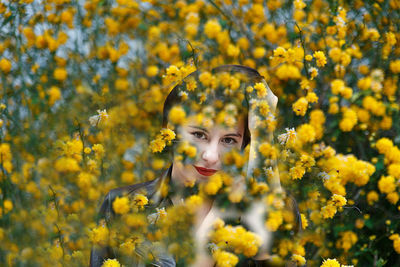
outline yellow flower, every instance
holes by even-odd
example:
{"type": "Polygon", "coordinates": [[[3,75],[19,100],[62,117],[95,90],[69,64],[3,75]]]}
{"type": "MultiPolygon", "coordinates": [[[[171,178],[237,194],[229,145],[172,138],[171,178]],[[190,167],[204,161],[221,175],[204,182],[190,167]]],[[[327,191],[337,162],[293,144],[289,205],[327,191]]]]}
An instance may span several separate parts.
{"type": "Polygon", "coordinates": [[[193,23],[187,23],[185,27],[185,31],[188,36],[192,37],[196,35],[198,31],[198,25],[193,23]]]}
{"type": "Polygon", "coordinates": [[[342,53],[341,49],[337,47],[333,47],[335,48],[330,49],[329,53],[329,57],[333,60],[332,61],[336,63],[339,62],[341,57],[342,53]]]}
{"type": "Polygon", "coordinates": [[[316,60],[317,65],[318,67],[322,67],[326,65],[327,61],[325,54],[321,51],[315,51],[313,55],[316,60]]]}
{"type": "Polygon", "coordinates": [[[313,80],[318,74],[318,69],[314,67],[311,67],[309,70],[309,72],[311,76],[311,80],[313,80]]]}
{"type": "Polygon", "coordinates": [[[398,163],[394,163],[396,164],[390,164],[388,168],[388,173],[389,175],[394,177],[398,179],[400,179],[400,164],[398,163]]]}
{"type": "Polygon", "coordinates": [[[130,255],[134,252],[135,248],[135,241],[134,241],[131,239],[129,239],[129,240],[121,244],[120,244],[119,248],[122,253],[122,254],[126,255],[130,255]]]}
{"type": "Polygon", "coordinates": [[[375,191],[370,191],[367,195],[367,201],[369,205],[373,205],[373,203],[379,200],[379,196],[377,192],[375,191]]]}
{"type": "Polygon", "coordinates": [[[290,177],[295,180],[297,179],[301,179],[305,173],[305,168],[299,165],[296,166],[291,168],[290,171],[290,177]]]}
{"type": "Polygon", "coordinates": [[[126,183],[133,183],[133,182],[135,179],[134,173],[130,171],[124,171],[121,175],[121,180],[126,183]]]}
{"type": "Polygon", "coordinates": [[[26,27],[23,29],[23,33],[24,35],[28,41],[28,46],[32,46],[35,42],[36,37],[34,32],[32,28],[30,27],[26,27]]]}
{"type": "Polygon", "coordinates": [[[345,84],[343,80],[337,79],[336,79],[331,82],[331,90],[333,94],[338,94],[342,92],[345,88],[345,84]]]}
{"type": "Polygon", "coordinates": [[[302,229],[305,230],[303,229],[307,228],[308,224],[308,221],[306,217],[303,213],[301,213],[301,217],[302,229]]]}
{"type": "Polygon", "coordinates": [[[108,17],[104,19],[104,22],[106,26],[107,31],[108,29],[108,34],[112,36],[118,34],[119,30],[119,23],[111,18],[108,17]]]}
{"type": "Polygon", "coordinates": [[[150,77],[153,77],[157,75],[159,71],[158,67],[154,65],[150,65],[152,66],[148,66],[146,70],[146,75],[150,77]]]}
{"type": "Polygon", "coordinates": [[[382,138],[377,141],[376,146],[377,149],[380,154],[385,154],[390,151],[390,150],[393,146],[393,141],[387,138],[382,138]]]}
{"type": "Polygon", "coordinates": [[[6,200],[5,199],[3,203],[4,207],[4,212],[7,213],[13,209],[13,205],[12,201],[11,201],[7,199],[6,200]]]}
{"type": "Polygon", "coordinates": [[[296,115],[304,116],[306,113],[308,106],[308,102],[306,98],[304,97],[300,97],[294,104],[293,102],[292,108],[296,115]]]}
{"type": "Polygon", "coordinates": [[[353,110],[349,108],[346,108],[343,114],[343,119],[340,121],[339,126],[340,129],[345,132],[351,131],[357,122],[357,113],[353,110]]]}
{"type": "Polygon", "coordinates": [[[185,200],[185,204],[189,207],[190,210],[194,210],[198,208],[203,202],[203,198],[201,196],[197,195],[192,195],[185,200]]]}
{"type": "Polygon", "coordinates": [[[202,72],[199,76],[199,80],[202,84],[204,86],[210,86],[211,83],[213,79],[212,79],[213,77],[210,72],[205,71],[207,72],[202,72]]]}
{"type": "Polygon", "coordinates": [[[237,90],[240,86],[240,80],[232,76],[231,76],[229,80],[229,88],[233,91],[237,90]]]}
{"type": "Polygon", "coordinates": [[[130,200],[126,197],[116,197],[114,201],[112,206],[115,213],[120,214],[124,214],[128,212],[130,208],[129,201],[130,200]]]}
{"type": "Polygon", "coordinates": [[[283,65],[279,66],[276,72],[276,76],[280,79],[282,80],[295,79],[300,79],[301,77],[300,71],[298,67],[294,65],[290,64],[281,64],[283,65]]]}
{"type": "Polygon", "coordinates": [[[259,151],[264,157],[268,158],[272,158],[276,157],[276,152],[273,146],[269,143],[262,143],[259,147],[259,151]]]}
{"type": "Polygon", "coordinates": [[[238,264],[239,259],[236,255],[219,249],[213,253],[213,257],[216,262],[216,266],[219,267],[231,267],[236,266],[237,262],[238,264]]]}
{"type": "Polygon", "coordinates": [[[119,78],[115,80],[114,85],[117,90],[121,91],[125,91],[129,88],[130,84],[130,82],[125,78],[119,78]]]}
{"type": "Polygon", "coordinates": [[[104,154],[105,152],[104,148],[102,144],[94,144],[92,148],[92,149],[95,153],[97,158],[101,158],[104,154]]]}
{"type": "Polygon", "coordinates": [[[346,198],[340,195],[336,194],[335,193],[332,197],[332,202],[333,202],[335,206],[340,207],[345,206],[347,202],[346,198]]]}
{"type": "Polygon", "coordinates": [[[348,132],[351,131],[354,125],[350,119],[346,119],[346,118],[342,120],[341,120],[339,124],[339,128],[344,132],[348,132]]]}
{"type": "Polygon", "coordinates": [[[259,110],[261,115],[266,117],[269,113],[270,112],[270,108],[268,102],[266,101],[261,101],[259,104],[259,110]]]}
{"type": "Polygon", "coordinates": [[[301,266],[305,265],[306,261],[304,257],[303,257],[299,255],[296,254],[292,255],[292,261],[293,261],[298,265],[296,266],[301,266]]]}
{"type": "Polygon", "coordinates": [[[63,23],[67,24],[69,28],[73,28],[73,17],[74,15],[72,11],[70,10],[64,10],[61,14],[60,18],[63,23]]]}
{"type": "Polygon", "coordinates": [[[174,83],[178,81],[182,78],[182,74],[180,70],[175,65],[171,65],[171,66],[167,68],[166,73],[167,74],[162,77],[168,82],[166,83],[174,83]]]}
{"type": "Polygon", "coordinates": [[[342,237],[341,238],[341,239],[337,241],[336,246],[337,244],[337,247],[341,248],[346,252],[358,241],[358,237],[357,236],[354,232],[350,231],[347,231],[340,233],[342,237]]]}
{"type": "Polygon", "coordinates": [[[176,135],[174,131],[170,129],[166,128],[165,128],[161,130],[161,135],[163,139],[167,141],[171,141],[171,140],[175,139],[176,135]]]}
{"type": "Polygon", "coordinates": [[[119,264],[118,260],[114,259],[108,259],[104,261],[101,267],[121,267],[120,262],[119,264]]]}
{"type": "Polygon", "coordinates": [[[59,88],[55,86],[52,86],[47,92],[47,93],[49,96],[49,105],[52,106],[53,106],[56,101],[61,99],[61,92],[59,88]]]}
{"type": "Polygon", "coordinates": [[[306,100],[310,103],[317,103],[318,101],[318,96],[313,92],[309,92],[306,97],[306,100]]]}
{"type": "Polygon", "coordinates": [[[177,152],[181,154],[182,153],[186,154],[188,157],[192,158],[196,156],[197,151],[196,147],[191,145],[187,142],[182,142],[179,146],[177,150],[177,152]]]}
{"type": "MultiPolygon", "coordinates": [[[[297,9],[303,9],[307,6],[306,5],[302,0],[295,0],[294,3],[294,7],[297,9]]],[[[303,264],[305,263],[301,264],[301,265],[305,265],[303,264]]]]}
{"type": "Polygon", "coordinates": [[[142,194],[136,194],[133,200],[136,206],[140,207],[138,208],[143,208],[144,206],[148,204],[148,198],[142,194]]]}
{"type": "Polygon", "coordinates": [[[56,80],[60,81],[64,81],[67,77],[68,73],[67,72],[64,68],[56,68],[54,71],[53,75],[56,80]]]}
{"type": "Polygon", "coordinates": [[[238,39],[237,44],[238,46],[244,50],[247,50],[249,48],[250,44],[248,39],[244,37],[242,37],[238,39]]]}
{"type": "Polygon", "coordinates": [[[380,191],[380,192],[388,194],[396,190],[396,186],[394,177],[392,176],[382,176],[378,182],[378,187],[380,191]]]}
{"type": "Polygon", "coordinates": [[[395,251],[399,254],[400,254],[400,238],[399,234],[394,234],[389,237],[390,240],[393,240],[393,246],[395,251]]]}
{"type": "Polygon", "coordinates": [[[287,53],[286,49],[282,47],[279,47],[277,48],[273,51],[274,57],[275,58],[277,59],[277,63],[282,63],[286,61],[287,53]]]}
{"type": "Polygon", "coordinates": [[[219,173],[215,173],[217,174],[212,175],[207,182],[204,187],[204,191],[209,195],[215,195],[223,185],[221,176],[219,173]]]}
{"type": "Polygon", "coordinates": [[[282,212],[279,210],[275,211],[271,211],[268,215],[268,218],[265,224],[266,227],[271,231],[276,231],[283,222],[283,219],[282,212]]]}
{"type": "Polygon", "coordinates": [[[327,259],[326,261],[325,259],[320,267],[340,267],[340,263],[335,259],[327,259]]]}
{"type": "Polygon", "coordinates": [[[334,218],[332,217],[336,214],[337,210],[336,206],[335,206],[328,204],[328,205],[323,207],[321,210],[322,214],[323,214],[323,218],[334,218]]]}
{"type": "Polygon", "coordinates": [[[391,61],[390,64],[390,69],[393,73],[398,74],[396,73],[400,73],[400,59],[396,59],[398,60],[391,61]]]}
{"type": "Polygon", "coordinates": [[[386,197],[389,202],[395,205],[398,202],[399,198],[399,194],[396,192],[392,192],[388,194],[387,195],[386,197]]]}
{"type": "Polygon", "coordinates": [[[80,167],[76,159],[68,157],[61,157],[55,162],[54,166],[57,171],[62,172],[75,172],[80,170],[80,167]]]}
{"type": "Polygon", "coordinates": [[[100,225],[92,230],[90,234],[90,238],[93,243],[103,245],[107,243],[109,235],[109,231],[107,227],[104,225],[100,225]]]}
{"type": "Polygon", "coordinates": [[[186,81],[186,89],[190,92],[194,91],[197,87],[197,83],[196,83],[195,79],[188,79],[190,80],[186,81]]]}
{"type": "Polygon", "coordinates": [[[387,41],[388,45],[393,46],[397,43],[396,37],[394,33],[392,32],[387,32],[386,35],[386,43],[387,41]]]}
{"type": "Polygon", "coordinates": [[[379,124],[380,128],[384,130],[389,130],[392,126],[393,121],[392,118],[388,116],[384,116],[382,120],[379,124]]]}
{"type": "Polygon", "coordinates": [[[254,233],[248,231],[241,226],[234,226],[228,225],[224,227],[223,221],[219,220],[214,227],[215,231],[211,232],[211,241],[217,245],[221,249],[228,248],[232,250],[237,254],[243,254],[247,257],[251,257],[257,254],[258,248],[261,244],[261,238],[254,233]]]}
{"type": "Polygon", "coordinates": [[[256,47],[253,52],[253,56],[257,59],[259,59],[265,56],[266,52],[265,48],[263,47],[256,47]]]}
{"type": "Polygon", "coordinates": [[[11,62],[7,59],[6,58],[2,58],[0,61],[0,69],[2,72],[6,74],[10,72],[12,67],[12,66],[11,62]]]}
{"type": "Polygon", "coordinates": [[[221,32],[222,28],[216,19],[211,19],[213,20],[208,20],[204,26],[204,31],[207,37],[211,39],[214,38],[216,38],[220,32],[221,32]]]}
{"type": "Polygon", "coordinates": [[[318,109],[314,109],[316,110],[311,111],[310,116],[310,124],[315,125],[317,125],[324,124],[326,119],[324,114],[322,110],[318,109]]]}
{"type": "Polygon", "coordinates": [[[299,138],[303,143],[312,142],[315,140],[316,134],[315,130],[313,126],[309,124],[304,124],[300,126],[296,132],[297,132],[297,135],[299,138]]]}
{"type": "Polygon", "coordinates": [[[156,138],[156,139],[151,141],[150,145],[150,149],[152,152],[153,153],[162,152],[166,145],[166,141],[160,138],[156,138]]]}
{"type": "Polygon", "coordinates": [[[218,218],[213,222],[213,228],[215,229],[219,229],[223,227],[224,227],[225,223],[222,219],[218,218]]]}
{"type": "Polygon", "coordinates": [[[240,53],[240,48],[232,44],[229,44],[227,50],[227,55],[231,57],[237,57],[240,53]]]}
{"type": "Polygon", "coordinates": [[[232,189],[228,196],[229,201],[233,203],[238,203],[242,200],[243,196],[243,190],[237,190],[233,189],[233,191],[232,189]]]}
{"type": "Polygon", "coordinates": [[[267,94],[267,90],[266,86],[262,83],[256,83],[254,86],[254,90],[255,88],[257,92],[257,96],[260,98],[262,98],[266,96],[267,94]]]}
{"type": "Polygon", "coordinates": [[[357,86],[362,90],[369,90],[367,89],[371,88],[372,80],[370,76],[362,78],[359,80],[358,79],[357,86]]]}
{"type": "Polygon", "coordinates": [[[186,114],[183,108],[179,106],[175,106],[170,110],[168,118],[174,124],[181,124],[185,121],[186,117],[186,114]]]}

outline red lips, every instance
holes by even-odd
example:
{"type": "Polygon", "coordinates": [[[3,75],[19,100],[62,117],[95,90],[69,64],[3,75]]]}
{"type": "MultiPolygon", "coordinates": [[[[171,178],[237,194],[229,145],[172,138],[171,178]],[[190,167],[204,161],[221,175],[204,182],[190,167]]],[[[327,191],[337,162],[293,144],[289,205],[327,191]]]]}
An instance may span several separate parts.
{"type": "Polygon", "coordinates": [[[218,170],[204,168],[202,167],[198,167],[194,165],[193,165],[200,174],[204,176],[210,176],[216,173],[217,171],[218,170]]]}

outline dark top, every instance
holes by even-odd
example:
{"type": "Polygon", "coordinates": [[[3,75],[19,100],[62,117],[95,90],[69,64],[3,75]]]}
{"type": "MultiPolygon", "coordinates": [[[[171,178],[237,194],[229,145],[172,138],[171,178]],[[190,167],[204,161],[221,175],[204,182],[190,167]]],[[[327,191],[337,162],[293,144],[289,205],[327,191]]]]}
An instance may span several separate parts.
{"type": "MultiPolygon", "coordinates": [[[[113,189],[106,195],[99,212],[98,220],[104,219],[108,225],[116,215],[113,210],[112,204],[116,197],[127,196],[132,196],[141,191],[145,191],[148,199],[153,201],[151,207],[166,207],[174,205],[168,196],[161,199],[159,190],[162,183],[164,182],[168,182],[171,177],[172,169],[172,164],[161,176],[153,180],[141,183],[113,189]]],[[[100,267],[106,259],[119,259],[115,249],[108,246],[104,247],[94,246],[91,251],[90,262],[90,267],[100,267]]],[[[150,266],[172,267],[176,265],[175,261],[172,256],[164,254],[166,255],[158,255],[158,261],[154,262],[150,266]]],[[[244,267],[247,266],[274,266],[266,260],[257,261],[257,260],[249,259],[242,263],[240,261],[238,266],[244,267]]],[[[298,211],[296,202],[292,199],[294,205],[292,208],[296,215],[296,221],[301,224],[300,215],[298,211]]],[[[130,266],[134,266],[138,267],[145,266],[142,262],[137,261],[134,260],[130,266]]],[[[290,263],[286,263],[285,266],[297,266],[290,263]]],[[[140,255],[140,250],[138,254],[140,255]]]]}

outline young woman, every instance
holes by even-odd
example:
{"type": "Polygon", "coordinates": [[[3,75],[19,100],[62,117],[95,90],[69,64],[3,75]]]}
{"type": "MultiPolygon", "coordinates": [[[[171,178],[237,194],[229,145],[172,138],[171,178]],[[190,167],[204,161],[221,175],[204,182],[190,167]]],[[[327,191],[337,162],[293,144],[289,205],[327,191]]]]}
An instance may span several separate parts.
{"type": "MultiPolygon", "coordinates": [[[[259,177],[268,182],[269,187],[277,192],[281,190],[274,160],[265,158],[266,154],[260,155],[259,144],[267,144],[272,141],[272,130],[274,126],[273,114],[277,103],[277,98],[271,91],[261,75],[255,70],[244,66],[234,65],[225,65],[213,69],[211,72],[193,72],[173,89],[165,100],[163,114],[163,128],[174,128],[177,138],[173,140],[171,165],[159,178],[143,183],[119,188],[109,191],[100,209],[100,215],[110,225],[117,216],[113,209],[113,202],[117,197],[132,196],[142,192],[150,202],[145,209],[161,209],[180,204],[193,190],[187,185],[204,187],[214,175],[222,172],[230,174],[235,180],[230,186],[229,201],[238,203],[245,193],[250,177],[253,182],[259,177]],[[227,158],[236,156],[236,164],[229,163],[227,158]],[[265,168],[269,178],[265,179],[267,175],[263,174],[261,168],[265,168]]],[[[267,266],[268,258],[263,253],[268,252],[271,236],[265,228],[262,215],[265,211],[265,204],[252,203],[244,214],[236,209],[220,209],[215,197],[205,197],[201,204],[197,207],[193,224],[193,235],[196,242],[196,259],[192,266],[213,266],[214,262],[205,251],[208,231],[216,217],[229,218],[238,217],[246,226],[259,235],[264,243],[252,259],[239,263],[243,266],[267,266]]],[[[107,245],[94,247],[91,253],[90,266],[101,266],[106,259],[118,258],[117,248],[107,245]]],[[[153,249],[150,242],[146,240],[135,251],[136,256],[129,261],[130,266],[145,266],[143,261],[153,249]]],[[[175,259],[165,250],[159,249],[152,262],[153,266],[176,266],[175,259]]],[[[170,133],[164,131],[164,136],[170,133]]]]}

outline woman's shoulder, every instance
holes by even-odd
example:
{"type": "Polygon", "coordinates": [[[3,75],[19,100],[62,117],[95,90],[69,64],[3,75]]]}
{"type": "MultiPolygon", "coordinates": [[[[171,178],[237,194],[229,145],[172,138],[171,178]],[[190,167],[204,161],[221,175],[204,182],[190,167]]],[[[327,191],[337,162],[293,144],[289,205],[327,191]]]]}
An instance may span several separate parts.
{"type": "Polygon", "coordinates": [[[107,221],[112,218],[115,214],[112,208],[112,204],[117,197],[122,197],[124,196],[131,197],[139,193],[144,195],[150,199],[156,193],[159,188],[162,181],[166,180],[165,178],[170,177],[172,170],[172,164],[168,169],[163,172],[162,175],[155,179],[148,181],[131,185],[116,188],[109,191],[104,198],[104,199],[99,211],[99,215],[98,219],[103,218],[107,221]]]}
{"type": "Polygon", "coordinates": [[[153,194],[156,189],[156,185],[159,178],[144,182],[126,186],[115,188],[109,191],[105,196],[100,208],[99,213],[100,218],[104,218],[107,222],[111,217],[116,216],[112,208],[112,204],[117,197],[129,197],[139,193],[147,196],[153,194]]]}

